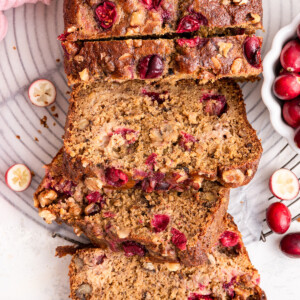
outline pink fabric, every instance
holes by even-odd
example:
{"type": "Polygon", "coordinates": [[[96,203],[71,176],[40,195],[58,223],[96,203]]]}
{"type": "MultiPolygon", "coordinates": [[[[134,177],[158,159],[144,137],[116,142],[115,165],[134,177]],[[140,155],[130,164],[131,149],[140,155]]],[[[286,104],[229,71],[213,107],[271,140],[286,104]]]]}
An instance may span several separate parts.
{"type": "Polygon", "coordinates": [[[50,4],[51,0],[0,0],[0,41],[5,37],[7,32],[8,24],[7,20],[2,11],[7,10],[11,8],[15,8],[22,5],[26,3],[34,4],[38,2],[41,2],[48,5],[50,4]]]}

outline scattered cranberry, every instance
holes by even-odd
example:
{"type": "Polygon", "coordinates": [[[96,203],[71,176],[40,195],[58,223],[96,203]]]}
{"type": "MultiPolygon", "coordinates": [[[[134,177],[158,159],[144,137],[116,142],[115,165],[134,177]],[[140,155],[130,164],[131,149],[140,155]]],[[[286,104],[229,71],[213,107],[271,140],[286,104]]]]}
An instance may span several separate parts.
{"type": "Polygon", "coordinates": [[[156,153],[152,153],[146,160],[145,164],[147,165],[152,169],[154,169],[154,166],[156,163],[157,154],[156,153]]]}
{"type": "Polygon", "coordinates": [[[295,258],[300,258],[300,232],[295,232],[297,233],[291,233],[284,236],[280,243],[280,248],[283,253],[290,257],[295,258]]]}
{"type": "Polygon", "coordinates": [[[299,149],[300,147],[300,126],[296,129],[295,133],[294,140],[296,144],[298,147],[299,149]]]}
{"type": "Polygon", "coordinates": [[[291,214],[288,208],[283,204],[279,202],[271,204],[267,210],[266,217],[267,222],[271,230],[275,232],[275,233],[282,234],[286,232],[289,228],[291,223],[291,214]]]}
{"type": "Polygon", "coordinates": [[[151,224],[155,232],[158,233],[164,231],[167,227],[169,223],[170,219],[171,218],[167,215],[155,215],[151,221],[151,224]]]}
{"type": "Polygon", "coordinates": [[[125,256],[129,257],[132,256],[137,255],[141,257],[145,256],[145,252],[146,252],[144,247],[140,244],[132,241],[127,241],[122,244],[122,247],[125,253],[125,256]]]}
{"type": "Polygon", "coordinates": [[[251,37],[247,37],[244,43],[244,47],[243,45],[244,50],[244,54],[247,60],[253,67],[257,68],[261,67],[261,42],[259,38],[255,36],[251,37]]]}
{"type": "Polygon", "coordinates": [[[98,192],[93,192],[91,193],[86,196],[87,201],[88,199],[89,204],[92,203],[101,203],[103,200],[103,195],[102,195],[98,192]]]}
{"type": "Polygon", "coordinates": [[[218,95],[204,94],[200,100],[201,103],[203,103],[204,107],[203,109],[205,113],[206,113],[209,115],[215,115],[219,117],[223,114],[226,110],[227,105],[225,96],[221,95],[218,95]]]}
{"type": "Polygon", "coordinates": [[[300,75],[291,73],[289,74],[285,74],[278,76],[275,80],[273,87],[273,91],[276,97],[277,97],[282,100],[290,100],[295,98],[300,95],[300,75]]]}
{"type": "Polygon", "coordinates": [[[230,231],[226,231],[221,235],[220,239],[220,243],[225,247],[233,247],[237,245],[239,241],[240,238],[238,234],[234,232],[230,231]]]}
{"type": "Polygon", "coordinates": [[[174,228],[172,228],[171,230],[172,236],[173,234],[171,241],[172,239],[172,243],[179,249],[182,250],[186,250],[186,246],[187,240],[186,236],[181,232],[178,230],[174,228]]]}
{"type": "Polygon", "coordinates": [[[300,124],[300,97],[297,97],[299,98],[290,101],[286,101],[283,106],[283,117],[287,124],[294,128],[298,127],[300,124]]]}
{"type": "Polygon", "coordinates": [[[192,293],[188,298],[188,300],[213,300],[213,298],[208,295],[202,295],[194,293],[192,293]]]}
{"type": "Polygon", "coordinates": [[[162,0],[140,0],[147,8],[148,9],[158,9],[161,4],[162,0]]]}
{"type": "Polygon", "coordinates": [[[190,151],[191,149],[191,145],[196,142],[197,142],[197,139],[192,135],[182,131],[181,133],[181,137],[179,143],[179,145],[187,151],[190,151]]]}
{"type": "Polygon", "coordinates": [[[99,5],[96,9],[95,12],[99,22],[99,25],[104,29],[110,29],[113,25],[117,17],[117,13],[116,6],[113,2],[109,1],[105,1],[99,5]]]}
{"type": "Polygon", "coordinates": [[[300,72],[300,42],[297,40],[292,40],[285,45],[281,53],[280,59],[282,67],[288,71],[291,72],[300,72]]]}
{"type": "Polygon", "coordinates": [[[112,185],[110,186],[120,187],[124,185],[128,182],[128,176],[123,172],[122,171],[115,168],[107,168],[105,172],[105,176],[107,184],[112,185]]]}
{"type": "Polygon", "coordinates": [[[140,60],[137,68],[141,79],[153,79],[158,77],[162,75],[164,68],[164,63],[162,59],[159,55],[150,55],[145,57],[140,60]]]}
{"type": "Polygon", "coordinates": [[[193,13],[195,14],[188,15],[182,18],[179,23],[177,30],[177,33],[190,32],[196,31],[199,30],[200,26],[203,25],[208,25],[208,21],[205,16],[204,16],[200,13],[193,13]]]}
{"type": "Polygon", "coordinates": [[[166,91],[161,92],[163,93],[150,92],[146,92],[148,91],[144,90],[142,91],[143,95],[150,97],[153,102],[156,101],[157,101],[158,104],[161,104],[165,102],[166,98],[166,97],[163,96],[168,94],[168,92],[166,91]]]}

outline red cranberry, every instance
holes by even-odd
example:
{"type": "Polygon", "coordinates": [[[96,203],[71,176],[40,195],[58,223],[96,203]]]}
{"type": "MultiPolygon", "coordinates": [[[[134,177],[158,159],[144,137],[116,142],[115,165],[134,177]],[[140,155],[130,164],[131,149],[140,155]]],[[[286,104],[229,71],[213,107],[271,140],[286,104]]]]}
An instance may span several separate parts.
{"type": "Polygon", "coordinates": [[[158,77],[162,75],[164,68],[164,63],[162,59],[159,55],[150,55],[143,58],[139,61],[138,67],[138,71],[141,79],[153,79],[158,77]]]}
{"type": "Polygon", "coordinates": [[[167,227],[169,223],[170,219],[171,218],[167,215],[155,215],[151,221],[151,224],[153,228],[156,233],[164,231],[167,227]]]}
{"type": "Polygon", "coordinates": [[[117,215],[115,213],[109,212],[104,212],[103,214],[104,218],[113,218],[117,215]]]}
{"type": "Polygon", "coordinates": [[[149,193],[155,190],[157,190],[160,185],[164,182],[165,176],[163,173],[156,172],[156,173],[149,177],[144,179],[142,183],[142,188],[145,192],[149,193]]]}
{"type": "Polygon", "coordinates": [[[288,71],[291,72],[300,72],[300,42],[297,40],[292,40],[285,45],[281,53],[280,59],[282,67],[288,71]]]}
{"type": "Polygon", "coordinates": [[[158,9],[161,4],[162,0],[140,0],[147,8],[148,9],[158,9]]]}
{"type": "Polygon", "coordinates": [[[118,169],[114,168],[107,168],[105,172],[105,176],[107,184],[108,184],[115,187],[120,187],[124,185],[128,182],[128,177],[125,173],[118,169]]]}
{"type": "Polygon", "coordinates": [[[273,89],[275,96],[282,100],[290,100],[295,98],[300,95],[300,76],[297,74],[289,73],[291,74],[284,74],[277,77],[274,82],[273,89]]]}
{"type": "Polygon", "coordinates": [[[201,38],[199,37],[194,37],[196,38],[187,39],[181,38],[183,39],[178,39],[176,40],[178,44],[178,45],[182,47],[187,46],[191,48],[197,47],[199,44],[201,40],[201,38]]]}
{"type": "Polygon", "coordinates": [[[63,194],[70,196],[74,193],[74,191],[73,187],[75,187],[75,185],[72,181],[61,179],[58,182],[54,183],[53,188],[57,191],[63,194]]]}
{"type": "Polygon", "coordinates": [[[300,124],[300,97],[297,97],[299,98],[289,101],[285,102],[283,106],[283,117],[287,124],[288,123],[291,127],[295,128],[299,126],[300,124]]]}
{"type": "Polygon", "coordinates": [[[267,222],[271,230],[279,234],[283,234],[284,233],[289,229],[291,222],[291,214],[288,208],[282,203],[279,202],[271,204],[267,210],[266,217],[267,222]]]}
{"type": "Polygon", "coordinates": [[[213,298],[208,295],[202,295],[194,293],[192,293],[188,298],[188,300],[213,300],[213,298]]]}
{"type": "Polygon", "coordinates": [[[125,253],[125,256],[129,257],[132,256],[137,255],[141,257],[143,257],[145,254],[145,249],[141,244],[131,241],[127,241],[122,244],[122,247],[125,253]]]}
{"type": "Polygon", "coordinates": [[[133,137],[133,138],[129,140],[127,139],[127,135],[133,133],[135,135],[139,134],[138,133],[137,131],[130,129],[124,128],[120,128],[113,131],[112,135],[115,134],[121,134],[124,139],[126,140],[128,144],[131,144],[135,142],[136,141],[136,137],[133,137]]]}
{"type": "Polygon", "coordinates": [[[235,294],[233,288],[233,286],[236,282],[236,277],[232,277],[231,281],[227,283],[224,283],[223,285],[223,289],[226,290],[227,294],[231,297],[233,298],[235,294]]]}
{"type": "Polygon", "coordinates": [[[191,32],[199,30],[200,26],[203,25],[208,25],[208,21],[205,16],[204,16],[200,13],[193,13],[182,18],[179,23],[177,30],[177,33],[190,32],[191,32]]]}
{"type": "Polygon", "coordinates": [[[62,42],[65,42],[67,40],[67,36],[71,33],[66,33],[68,32],[64,33],[58,36],[57,39],[58,40],[62,42]]]}
{"type": "Polygon", "coordinates": [[[296,129],[295,133],[294,140],[296,144],[298,147],[299,149],[300,147],[300,126],[296,129]]]}
{"type": "Polygon", "coordinates": [[[181,232],[178,230],[174,228],[171,229],[172,238],[171,240],[174,245],[179,249],[181,250],[185,250],[186,248],[187,239],[185,235],[181,232]]]}
{"type": "Polygon", "coordinates": [[[116,6],[113,2],[109,1],[105,1],[99,5],[96,9],[95,12],[99,22],[99,25],[104,29],[110,29],[113,25],[117,17],[117,13],[116,6]]]}
{"type": "Polygon", "coordinates": [[[154,166],[156,163],[157,154],[156,153],[152,153],[146,160],[145,164],[147,165],[152,169],[154,169],[154,166]]]}
{"type": "Polygon", "coordinates": [[[89,194],[86,197],[87,201],[88,199],[89,204],[94,203],[101,203],[103,200],[103,195],[102,195],[98,192],[93,192],[89,194]]]}
{"type": "Polygon", "coordinates": [[[297,35],[300,40],[300,25],[299,23],[297,30],[297,35]]]}
{"type": "Polygon", "coordinates": [[[181,137],[179,143],[179,145],[187,151],[190,151],[191,149],[191,144],[195,143],[196,141],[197,143],[197,139],[192,135],[182,131],[181,133],[181,137]]]}
{"type": "Polygon", "coordinates": [[[218,95],[204,94],[200,100],[201,103],[203,103],[204,107],[203,109],[206,114],[211,115],[221,116],[226,110],[227,105],[225,96],[221,95],[218,95]]]}
{"type": "Polygon", "coordinates": [[[295,258],[300,258],[300,232],[295,232],[297,233],[291,233],[284,236],[280,243],[280,248],[283,253],[290,257],[295,258]]]}
{"type": "Polygon", "coordinates": [[[225,247],[233,247],[237,245],[239,241],[240,238],[238,234],[234,232],[230,231],[226,231],[221,235],[220,239],[220,243],[225,247]]]}
{"type": "Polygon", "coordinates": [[[96,258],[96,265],[98,265],[102,264],[107,257],[105,254],[103,255],[101,255],[96,258]]]}
{"type": "Polygon", "coordinates": [[[259,38],[255,36],[251,37],[247,37],[245,41],[243,46],[244,50],[244,54],[247,60],[253,67],[257,68],[261,67],[261,42],[259,38]]]}
{"type": "Polygon", "coordinates": [[[143,95],[150,97],[153,102],[156,101],[157,101],[159,105],[160,104],[164,103],[166,99],[163,95],[167,95],[169,93],[166,91],[161,92],[163,93],[150,92],[146,92],[148,91],[144,90],[142,91],[143,95]]]}

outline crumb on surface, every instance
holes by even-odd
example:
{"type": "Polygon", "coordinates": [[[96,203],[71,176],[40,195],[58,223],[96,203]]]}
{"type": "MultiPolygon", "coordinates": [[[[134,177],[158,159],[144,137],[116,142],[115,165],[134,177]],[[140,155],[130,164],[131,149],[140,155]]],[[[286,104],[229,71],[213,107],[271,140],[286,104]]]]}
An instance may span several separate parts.
{"type": "Polygon", "coordinates": [[[70,91],[68,91],[65,93],[69,95],[70,93],[70,91]]]}
{"type": "Polygon", "coordinates": [[[297,217],[297,222],[300,222],[300,216],[298,219],[297,217]]]}
{"type": "Polygon", "coordinates": [[[35,172],[31,170],[30,173],[31,171],[31,176],[34,177],[35,176],[35,172]]]}
{"type": "Polygon", "coordinates": [[[57,60],[56,58],[56,62],[60,62],[60,61],[59,57],[57,60]]]}
{"type": "Polygon", "coordinates": [[[21,139],[19,135],[16,135],[16,138],[20,140],[21,139]]]}
{"type": "Polygon", "coordinates": [[[53,113],[56,109],[56,106],[55,105],[50,108],[53,113]]]}
{"type": "Polygon", "coordinates": [[[41,130],[37,130],[39,131],[37,132],[41,134],[42,133],[41,130]]]}
{"type": "Polygon", "coordinates": [[[57,118],[58,118],[59,114],[58,116],[58,113],[53,114],[53,116],[57,118]]]}
{"type": "Polygon", "coordinates": [[[54,121],[53,126],[56,126],[56,122],[55,123],[54,121]]]}
{"type": "Polygon", "coordinates": [[[16,46],[13,46],[13,50],[16,50],[17,49],[16,46]]]}
{"type": "Polygon", "coordinates": [[[49,128],[47,124],[47,116],[44,116],[41,120],[40,118],[40,122],[43,127],[48,128],[49,128]]]}
{"type": "Polygon", "coordinates": [[[39,140],[36,136],[35,139],[35,141],[39,142],[39,140]]]}

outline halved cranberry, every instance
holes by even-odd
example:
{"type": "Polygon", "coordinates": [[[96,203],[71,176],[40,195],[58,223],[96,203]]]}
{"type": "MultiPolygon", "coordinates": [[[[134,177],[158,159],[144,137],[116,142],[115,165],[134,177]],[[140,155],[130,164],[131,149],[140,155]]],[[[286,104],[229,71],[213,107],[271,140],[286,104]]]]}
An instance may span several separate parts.
{"type": "Polygon", "coordinates": [[[140,0],[147,8],[148,9],[153,9],[151,8],[158,9],[161,4],[162,0],[140,0]]]}
{"type": "Polygon", "coordinates": [[[220,239],[220,243],[225,247],[233,247],[237,245],[239,241],[240,238],[238,234],[234,232],[230,231],[226,231],[221,235],[220,239]]]}
{"type": "Polygon", "coordinates": [[[95,191],[97,192],[93,192],[87,195],[86,198],[88,200],[89,204],[92,203],[100,203],[102,202],[104,198],[103,199],[103,194],[102,196],[99,192],[95,191]]]}
{"type": "Polygon", "coordinates": [[[157,101],[159,105],[160,104],[164,103],[166,99],[163,95],[167,95],[169,93],[166,91],[161,92],[163,93],[149,92],[148,92],[144,89],[142,92],[144,95],[150,97],[152,101],[157,101]]]}
{"type": "Polygon", "coordinates": [[[201,299],[206,300],[213,300],[213,298],[211,296],[207,295],[202,295],[194,293],[192,293],[188,298],[188,300],[203,300],[201,299]]]}
{"type": "Polygon", "coordinates": [[[138,132],[134,130],[125,128],[119,128],[114,131],[113,131],[111,135],[116,134],[120,134],[125,139],[128,144],[131,144],[135,142],[136,141],[136,137],[138,134],[138,132]],[[127,135],[131,135],[129,134],[134,134],[135,136],[130,139],[128,139],[127,135]]]}
{"type": "Polygon", "coordinates": [[[120,187],[124,185],[128,182],[128,177],[125,173],[118,169],[114,168],[107,168],[105,172],[105,177],[107,184],[108,184],[115,187],[120,187]]]}
{"type": "Polygon", "coordinates": [[[137,255],[141,257],[143,257],[144,256],[146,251],[145,250],[144,246],[141,245],[141,244],[131,241],[127,241],[122,244],[122,247],[125,253],[125,256],[129,257],[132,256],[137,255]]]}
{"type": "Polygon", "coordinates": [[[206,113],[209,115],[215,115],[219,117],[226,111],[227,106],[226,99],[224,95],[204,94],[200,100],[201,103],[203,103],[204,107],[203,109],[205,113],[206,113]]]}
{"type": "Polygon", "coordinates": [[[165,178],[165,174],[158,172],[156,172],[151,176],[147,178],[144,179],[142,183],[142,188],[145,192],[149,193],[157,189],[157,185],[158,186],[163,183],[165,178]]]}
{"type": "Polygon", "coordinates": [[[156,153],[152,153],[146,160],[145,164],[147,165],[152,169],[154,169],[154,165],[156,164],[156,159],[157,155],[156,153]]]}
{"type": "Polygon", "coordinates": [[[151,55],[144,57],[140,60],[137,68],[141,79],[153,79],[158,77],[162,75],[164,68],[164,63],[162,58],[158,55],[151,55]]]}
{"type": "Polygon", "coordinates": [[[155,232],[158,233],[164,231],[167,227],[169,223],[170,219],[171,218],[167,215],[155,215],[151,221],[151,224],[155,232]]]}
{"type": "Polygon", "coordinates": [[[224,283],[223,285],[223,289],[226,290],[227,294],[231,297],[234,297],[235,293],[234,294],[233,286],[236,282],[236,277],[234,277],[236,276],[232,277],[231,281],[227,283],[224,283]]]}
{"type": "Polygon", "coordinates": [[[194,37],[196,38],[186,39],[183,38],[175,40],[177,41],[178,45],[182,47],[187,46],[191,48],[197,47],[199,44],[201,40],[201,38],[199,37],[194,37]]]}
{"type": "Polygon", "coordinates": [[[96,9],[95,12],[99,22],[99,25],[104,29],[110,29],[113,25],[117,17],[117,13],[116,6],[113,2],[109,1],[105,1],[99,5],[96,9]]]}
{"type": "Polygon", "coordinates": [[[261,67],[261,42],[259,38],[255,36],[251,37],[247,37],[245,41],[243,46],[244,52],[244,54],[247,60],[253,67],[257,68],[261,67]]]}
{"type": "Polygon", "coordinates": [[[181,232],[178,230],[174,228],[172,228],[171,231],[172,235],[173,235],[171,240],[174,245],[179,249],[181,250],[185,250],[186,248],[187,239],[185,235],[181,232]]]}
{"type": "Polygon", "coordinates": [[[105,254],[103,255],[101,255],[96,258],[96,265],[98,265],[102,264],[107,257],[105,254]]]}
{"type": "Polygon", "coordinates": [[[103,215],[104,218],[113,218],[117,215],[115,213],[109,212],[104,212],[103,215]]]}
{"type": "Polygon", "coordinates": [[[70,33],[65,32],[65,33],[60,34],[57,38],[57,40],[61,41],[62,42],[66,41],[67,39],[67,37],[70,33]]]}
{"type": "Polygon", "coordinates": [[[191,149],[191,144],[195,143],[196,141],[197,143],[197,139],[192,135],[182,131],[181,133],[181,137],[179,143],[179,145],[185,149],[186,151],[190,151],[191,149]]]}
{"type": "Polygon", "coordinates": [[[200,26],[203,25],[208,25],[208,21],[207,18],[200,13],[193,13],[195,14],[188,15],[182,18],[179,23],[177,30],[177,33],[190,32],[196,31],[199,30],[200,26]]]}

